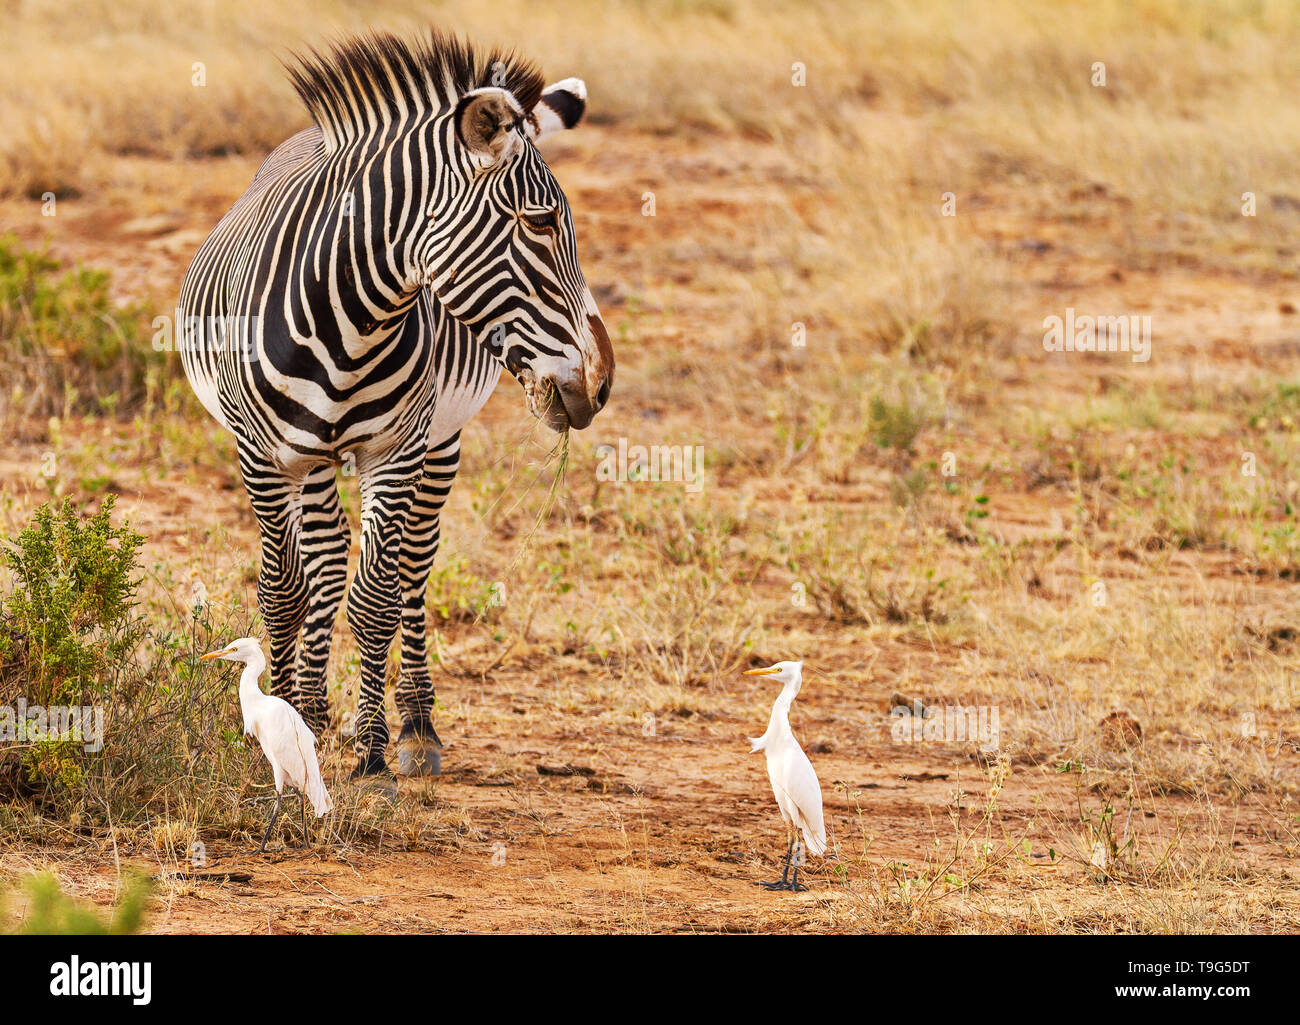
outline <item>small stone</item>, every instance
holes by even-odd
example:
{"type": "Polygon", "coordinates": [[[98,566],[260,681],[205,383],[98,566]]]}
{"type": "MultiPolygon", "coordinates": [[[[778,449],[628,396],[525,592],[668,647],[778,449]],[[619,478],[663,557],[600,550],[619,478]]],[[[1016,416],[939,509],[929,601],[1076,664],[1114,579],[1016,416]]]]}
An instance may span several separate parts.
{"type": "Polygon", "coordinates": [[[1143,733],[1141,725],[1127,710],[1118,710],[1110,713],[1100,721],[1102,747],[1108,750],[1125,750],[1135,746],[1141,742],[1143,733]]]}

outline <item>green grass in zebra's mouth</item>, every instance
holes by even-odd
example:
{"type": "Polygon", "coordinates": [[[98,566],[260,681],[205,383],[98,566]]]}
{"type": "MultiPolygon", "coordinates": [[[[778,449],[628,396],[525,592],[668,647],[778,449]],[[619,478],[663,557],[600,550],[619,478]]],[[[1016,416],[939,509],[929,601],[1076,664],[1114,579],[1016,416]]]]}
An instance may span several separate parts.
{"type": "Polygon", "coordinates": [[[518,376],[524,389],[529,412],[556,433],[566,433],[571,427],[570,419],[561,395],[554,382],[549,379],[538,380],[530,369],[522,369],[518,376]]]}

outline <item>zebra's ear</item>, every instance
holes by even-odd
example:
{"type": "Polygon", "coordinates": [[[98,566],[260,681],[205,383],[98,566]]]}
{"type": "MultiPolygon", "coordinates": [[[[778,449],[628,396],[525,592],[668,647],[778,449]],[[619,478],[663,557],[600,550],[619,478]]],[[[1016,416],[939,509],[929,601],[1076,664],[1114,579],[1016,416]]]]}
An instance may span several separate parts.
{"type": "Polygon", "coordinates": [[[530,122],[530,135],[536,141],[561,131],[575,127],[584,115],[587,102],[587,93],[585,82],[578,78],[569,78],[546,87],[539,102],[533,111],[533,117],[530,122]]]}
{"type": "Polygon", "coordinates": [[[510,91],[494,87],[486,87],[466,93],[460,100],[454,116],[458,139],[474,154],[490,164],[500,163],[511,156],[521,140],[517,130],[524,122],[526,116],[510,91]]]}

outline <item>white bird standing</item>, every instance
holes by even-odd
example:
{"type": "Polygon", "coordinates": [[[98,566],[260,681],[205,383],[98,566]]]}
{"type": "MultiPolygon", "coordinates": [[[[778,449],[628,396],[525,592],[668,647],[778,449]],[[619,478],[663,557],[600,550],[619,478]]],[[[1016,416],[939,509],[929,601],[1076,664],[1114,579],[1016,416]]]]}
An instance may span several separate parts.
{"type": "Polygon", "coordinates": [[[245,735],[255,737],[271,765],[277,794],[272,816],[257,851],[262,853],[281,808],[284,783],[286,779],[299,791],[302,808],[304,844],[306,840],[306,813],[304,797],[310,800],[318,819],[334,807],[323,781],[315,750],[315,737],[298,712],[282,698],[262,693],[258,681],[267,664],[259,642],[253,637],[244,637],[232,642],[227,648],[200,656],[203,660],[218,659],[245,663],[240,679],[239,696],[245,735]]]}
{"type": "Polygon", "coordinates": [[[821,789],[812,764],[794,736],[788,718],[791,703],[800,691],[802,675],[802,662],[784,661],[767,668],[747,670],[745,675],[773,676],[784,685],[775,702],[766,732],[760,738],[750,738],[752,753],[765,752],[769,779],[790,840],[781,880],[760,883],[770,890],[803,890],[798,881],[798,858],[794,859],[793,880],[789,879],[792,857],[801,833],[803,849],[819,856],[825,852],[826,842],[821,789]]]}

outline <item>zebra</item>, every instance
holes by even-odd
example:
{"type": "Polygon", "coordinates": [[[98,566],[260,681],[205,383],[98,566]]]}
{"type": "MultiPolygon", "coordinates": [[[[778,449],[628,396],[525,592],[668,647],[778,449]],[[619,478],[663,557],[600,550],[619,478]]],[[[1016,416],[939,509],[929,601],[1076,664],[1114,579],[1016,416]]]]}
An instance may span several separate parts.
{"type": "Polygon", "coordinates": [[[493,390],[503,366],[521,383],[530,412],[553,430],[584,429],[608,401],[614,372],[613,347],[578,263],[572,215],[566,198],[533,143],[545,131],[577,122],[586,93],[574,79],[547,91],[536,65],[512,52],[482,49],[435,29],[414,42],[375,32],[295,55],[288,74],[316,124],[275,149],[198,251],[181,284],[178,335],[185,373],[202,405],[235,436],[240,471],[262,537],[256,597],[268,634],[273,694],[292,700],[315,730],[326,725],[325,673],[335,619],[343,599],[360,654],[354,777],[389,773],[384,757],[389,735],[383,705],[388,654],[400,630],[402,655],[397,694],[404,740],[431,754],[435,772],[441,745],[432,725],[433,688],[425,655],[424,589],[438,542],[440,512],[459,464],[459,432],[493,390]],[[361,557],[354,581],[345,588],[351,534],[337,493],[337,466],[352,466],[361,488],[361,557]]]}

